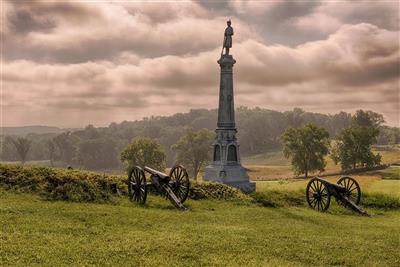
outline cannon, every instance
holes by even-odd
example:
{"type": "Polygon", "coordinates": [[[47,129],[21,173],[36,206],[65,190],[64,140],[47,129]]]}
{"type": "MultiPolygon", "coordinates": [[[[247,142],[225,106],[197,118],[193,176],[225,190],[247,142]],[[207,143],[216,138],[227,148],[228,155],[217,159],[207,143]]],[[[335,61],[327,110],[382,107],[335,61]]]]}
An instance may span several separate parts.
{"type": "Polygon", "coordinates": [[[350,209],[363,215],[369,216],[368,213],[363,210],[358,206],[360,202],[361,198],[361,190],[359,185],[357,181],[351,177],[345,176],[339,179],[336,184],[328,181],[319,177],[312,178],[309,182],[306,188],[306,198],[309,206],[314,209],[318,211],[324,212],[329,208],[331,200],[331,196],[335,197],[336,201],[341,205],[350,209]]]}
{"type": "Polygon", "coordinates": [[[166,196],[177,209],[186,210],[186,208],[183,204],[189,195],[190,184],[188,175],[186,169],[180,165],[176,165],[170,170],[169,175],[166,174],[146,166],[143,169],[137,165],[128,172],[128,193],[131,201],[134,201],[141,204],[145,204],[148,192],[151,187],[159,193],[166,196]],[[146,173],[150,174],[150,182],[146,182],[146,173]]]}

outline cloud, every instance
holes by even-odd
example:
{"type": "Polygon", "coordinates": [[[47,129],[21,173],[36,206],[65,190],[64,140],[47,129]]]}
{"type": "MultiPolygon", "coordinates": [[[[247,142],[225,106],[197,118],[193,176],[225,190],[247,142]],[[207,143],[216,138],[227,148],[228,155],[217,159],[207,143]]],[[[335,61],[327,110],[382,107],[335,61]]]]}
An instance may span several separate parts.
{"type": "Polygon", "coordinates": [[[322,2],[277,1],[272,3],[241,1],[216,3],[207,1],[155,3],[133,2],[117,3],[37,1],[33,2],[6,2],[3,33],[5,38],[3,69],[3,117],[5,125],[44,124],[74,127],[88,124],[107,125],[112,121],[132,120],[151,115],[164,115],[187,111],[192,108],[214,108],[218,105],[219,67],[216,61],[220,55],[222,38],[228,12],[235,30],[232,52],[237,61],[234,70],[236,105],[259,106],[272,109],[285,110],[298,106],[309,110],[323,112],[352,111],[363,107],[383,113],[391,124],[398,123],[399,62],[400,54],[398,38],[399,32],[393,23],[393,12],[388,9],[386,4],[376,4],[377,10],[387,10],[388,18],[381,18],[373,13],[370,6],[346,3],[334,10],[335,5],[322,2]],[[288,42],[274,43],[280,37],[288,42]],[[276,36],[271,40],[265,37],[271,33],[276,36]],[[364,17],[356,8],[364,9],[364,17]],[[315,35],[305,33],[314,31],[315,35]]]}
{"type": "MultiPolygon", "coordinates": [[[[48,63],[76,63],[100,60],[109,60],[124,52],[128,52],[147,57],[158,57],[166,55],[181,55],[198,53],[221,46],[226,17],[209,17],[202,7],[192,2],[184,3],[174,2],[161,5],[153,3],[127,3],[120,5],[105,3],[92,3],[88,2],[77,5],[70,3],[58,3],[36,2],[31,4],[15,5],[5,14],[9,19],[9,28],[14,29],[5,39],[4,48],[7,52],[5,56],[6,60],[26,59],[48,63]],[[63,13],[59,12],[63,8],[70,11],[63,13]],[[72,11],[76,10],[76,14],[72,11]],[[186,16],[189,12],[190,16],[186,16]]],[[[247,26],[239,20],[235,20],[235,26],[244,31],[236,40],[243,40],[250,37],[252,33],[247,26]]]]}
{"type": "Polygon", "coordinates": [[[373,2],[366,0],[364,1],[324,1],[314,8],[312,12],[303,16],[294,19],[294,24],[297,28],[306,32],[317,31],[327,34],[333,33],[340,28],[342,24],[352,24],[367,23],[375,25],[380,28],[391,30],[399,30],[399,14],[400,8],[398,2],[394,1],[379,1],[373,2]]]}

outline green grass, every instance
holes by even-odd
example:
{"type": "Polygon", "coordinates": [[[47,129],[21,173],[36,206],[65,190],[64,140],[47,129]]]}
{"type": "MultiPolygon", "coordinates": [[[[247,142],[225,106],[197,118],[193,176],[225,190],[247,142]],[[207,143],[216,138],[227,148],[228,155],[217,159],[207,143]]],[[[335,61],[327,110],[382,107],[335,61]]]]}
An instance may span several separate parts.
{"type": "MultiPolygon", "coordinates": [[[[295,176],[291,167],[290,161],[284,157],[281,150],[277,150],[261,154],[245,157],[242,160],[243,165],[250,170],[249,175],[251,179],[256,181],[269,180],[277,180],[291,178],[295,176]]],[[[372,152],[381,154],[382,158],[382,164],[393,164],[400,163],[400,149],[396,146],[388,148],[387,146],[382,146],[378,147],[374,147],[372,152]]],[[[325,158],[327,163],[325,170],[325,173],[336,173],[340,171],[340,165],[336,165],[329,155],[325,158]]],[[[387,173],[387,179],[399,179],[399,169],[397,172],[387,173]]],[[[315,173],[311,175],[319,175],[315,173]]]]}
{"type": "MultiPolygon", "coordinates": [[[[364,192],[361,204],[373,217],[362,217],[338,205],[333,199],[328,213],[319,213],[307,207],[304,195],[307,180],[257,181],[257,192],[246,198],[220,185],[204,183],[195,184],[192,198],[207,198],[203,200],[189,200],[185,203],[191,210],[187,212],[178,212],[165,198],[149,195],[147,205],[142,207],[128,201],[126,196],[118,196],[110,191],[110,185],[116,183],[120,192],[125,193],[126,187],[119,176],[106,176],[90,172],[70,171],[37,167],[27,167],[0,165],[0,185],[11,190],[0,189],[0,266],[85,266],[90,265],[113,266],[123,265],[142,266],[399,266],[400,233],[398,229],[400,218],[400,180],[381,180],[383,171],[354,175],[364,192]],[[95,201],[91,203],[78,203],[73,201],[95,201]],[[72,201],[59,201],[53,199],[64,199],[72,201]],[[219,198],[232,199],[225,201],[219,198]]],[[[333,183],[339,177],[328,177],[333,183]]]]}
{"type": "Polygon", "coordinates": [[[398,229],[400,211],[372,210],[375,215],[371,218],[358,216],[342,208],[332,208],[329,213],[319,213],[305,207],[266,208],[255,204],[216,200],[188,201],[191,211],[187,212],[180,212],[172,208],[167,200],[150,195],[148,205],[145,209],[122,198],[115,204],[76,203],[59,201],[47,201],[31,194],[19,194],[8,191],[0,190],[0,238],[1,242],[0,265],[27,266],[107,265],[158,266],[333,266],[399,266],[400,262],[398,256],[400,235],[398,229]]]}

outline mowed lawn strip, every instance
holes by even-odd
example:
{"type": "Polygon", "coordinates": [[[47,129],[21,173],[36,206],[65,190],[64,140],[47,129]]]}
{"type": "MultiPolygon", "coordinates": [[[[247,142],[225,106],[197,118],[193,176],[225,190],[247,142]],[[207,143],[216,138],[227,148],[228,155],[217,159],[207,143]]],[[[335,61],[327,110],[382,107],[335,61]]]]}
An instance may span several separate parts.
{"type": "Polygon", "coordinates": [[[8,191],[0,190],[1,195],[0,202],[1,243],[0,266],[36,265],[40,266],[95,265],[168,266],[174,265],[185,266],[278,266],[325,266],[329,265],[352,266],[400,266],[398,254],[400,235],[398,229],[400,218],[400,211],[388,211],[374,210],[372,218],[362,217],[340,208],[334,209],[329,213],[321,214],[305,207],[293,208],[267,208],[243,202],[223,201],[187,201],[192,211],[180,212],[174,209],[167,200],[154,196],[149,197],[148,205],[145,209],[122,198],[117,204],[92,204],[42,200],[40,197],[28,194],[19,194],[8,191]]]}

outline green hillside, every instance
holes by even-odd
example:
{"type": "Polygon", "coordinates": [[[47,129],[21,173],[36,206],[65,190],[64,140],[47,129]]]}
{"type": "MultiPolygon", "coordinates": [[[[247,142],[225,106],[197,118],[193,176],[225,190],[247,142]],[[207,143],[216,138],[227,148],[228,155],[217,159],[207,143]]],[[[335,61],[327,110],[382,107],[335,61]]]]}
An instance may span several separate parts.
{"type": "MultiPolygon", "coordinates": [[[[9,165],[1,165],[0,180],[0,233],[1,246],[0,266],[50,266],[91,265],[172,266],[391,266],[399,266],[400,234],[397,227],[400,217],[400,198],[392,193],[400,186],[400,180],[382,180],[382,174],[368,174],[356,177],[365,193],[361,204],[373,217],[363,217],[339,206],[332,200],[332,206],[327,213],[319,213],[307,207],[304,198],[304,186],[306,181],[257,182],[257,194],[246,197],[234,196],[228,200],[218,200],[213,197],[202,200],[189,200],[185,203],[191,210],[186,212],[177,211],[165,198],[149,195],[147,205],[143,207],[129,201],[124,194],[118,196],[107,191],[107,183],[124,178],[116,176],[110,177],[88,172],[69,171],[38,167],[20,167],[9,165]],[[61,194],[67,201],[55,201],[61,194]],[[81,194],[85,194],[83,198],[71,197],[81,194]],[[106,195],[100,193],[106,189],[106,195]]],[[[206,190],[216,190],[210,187],[206,190]]]]}

